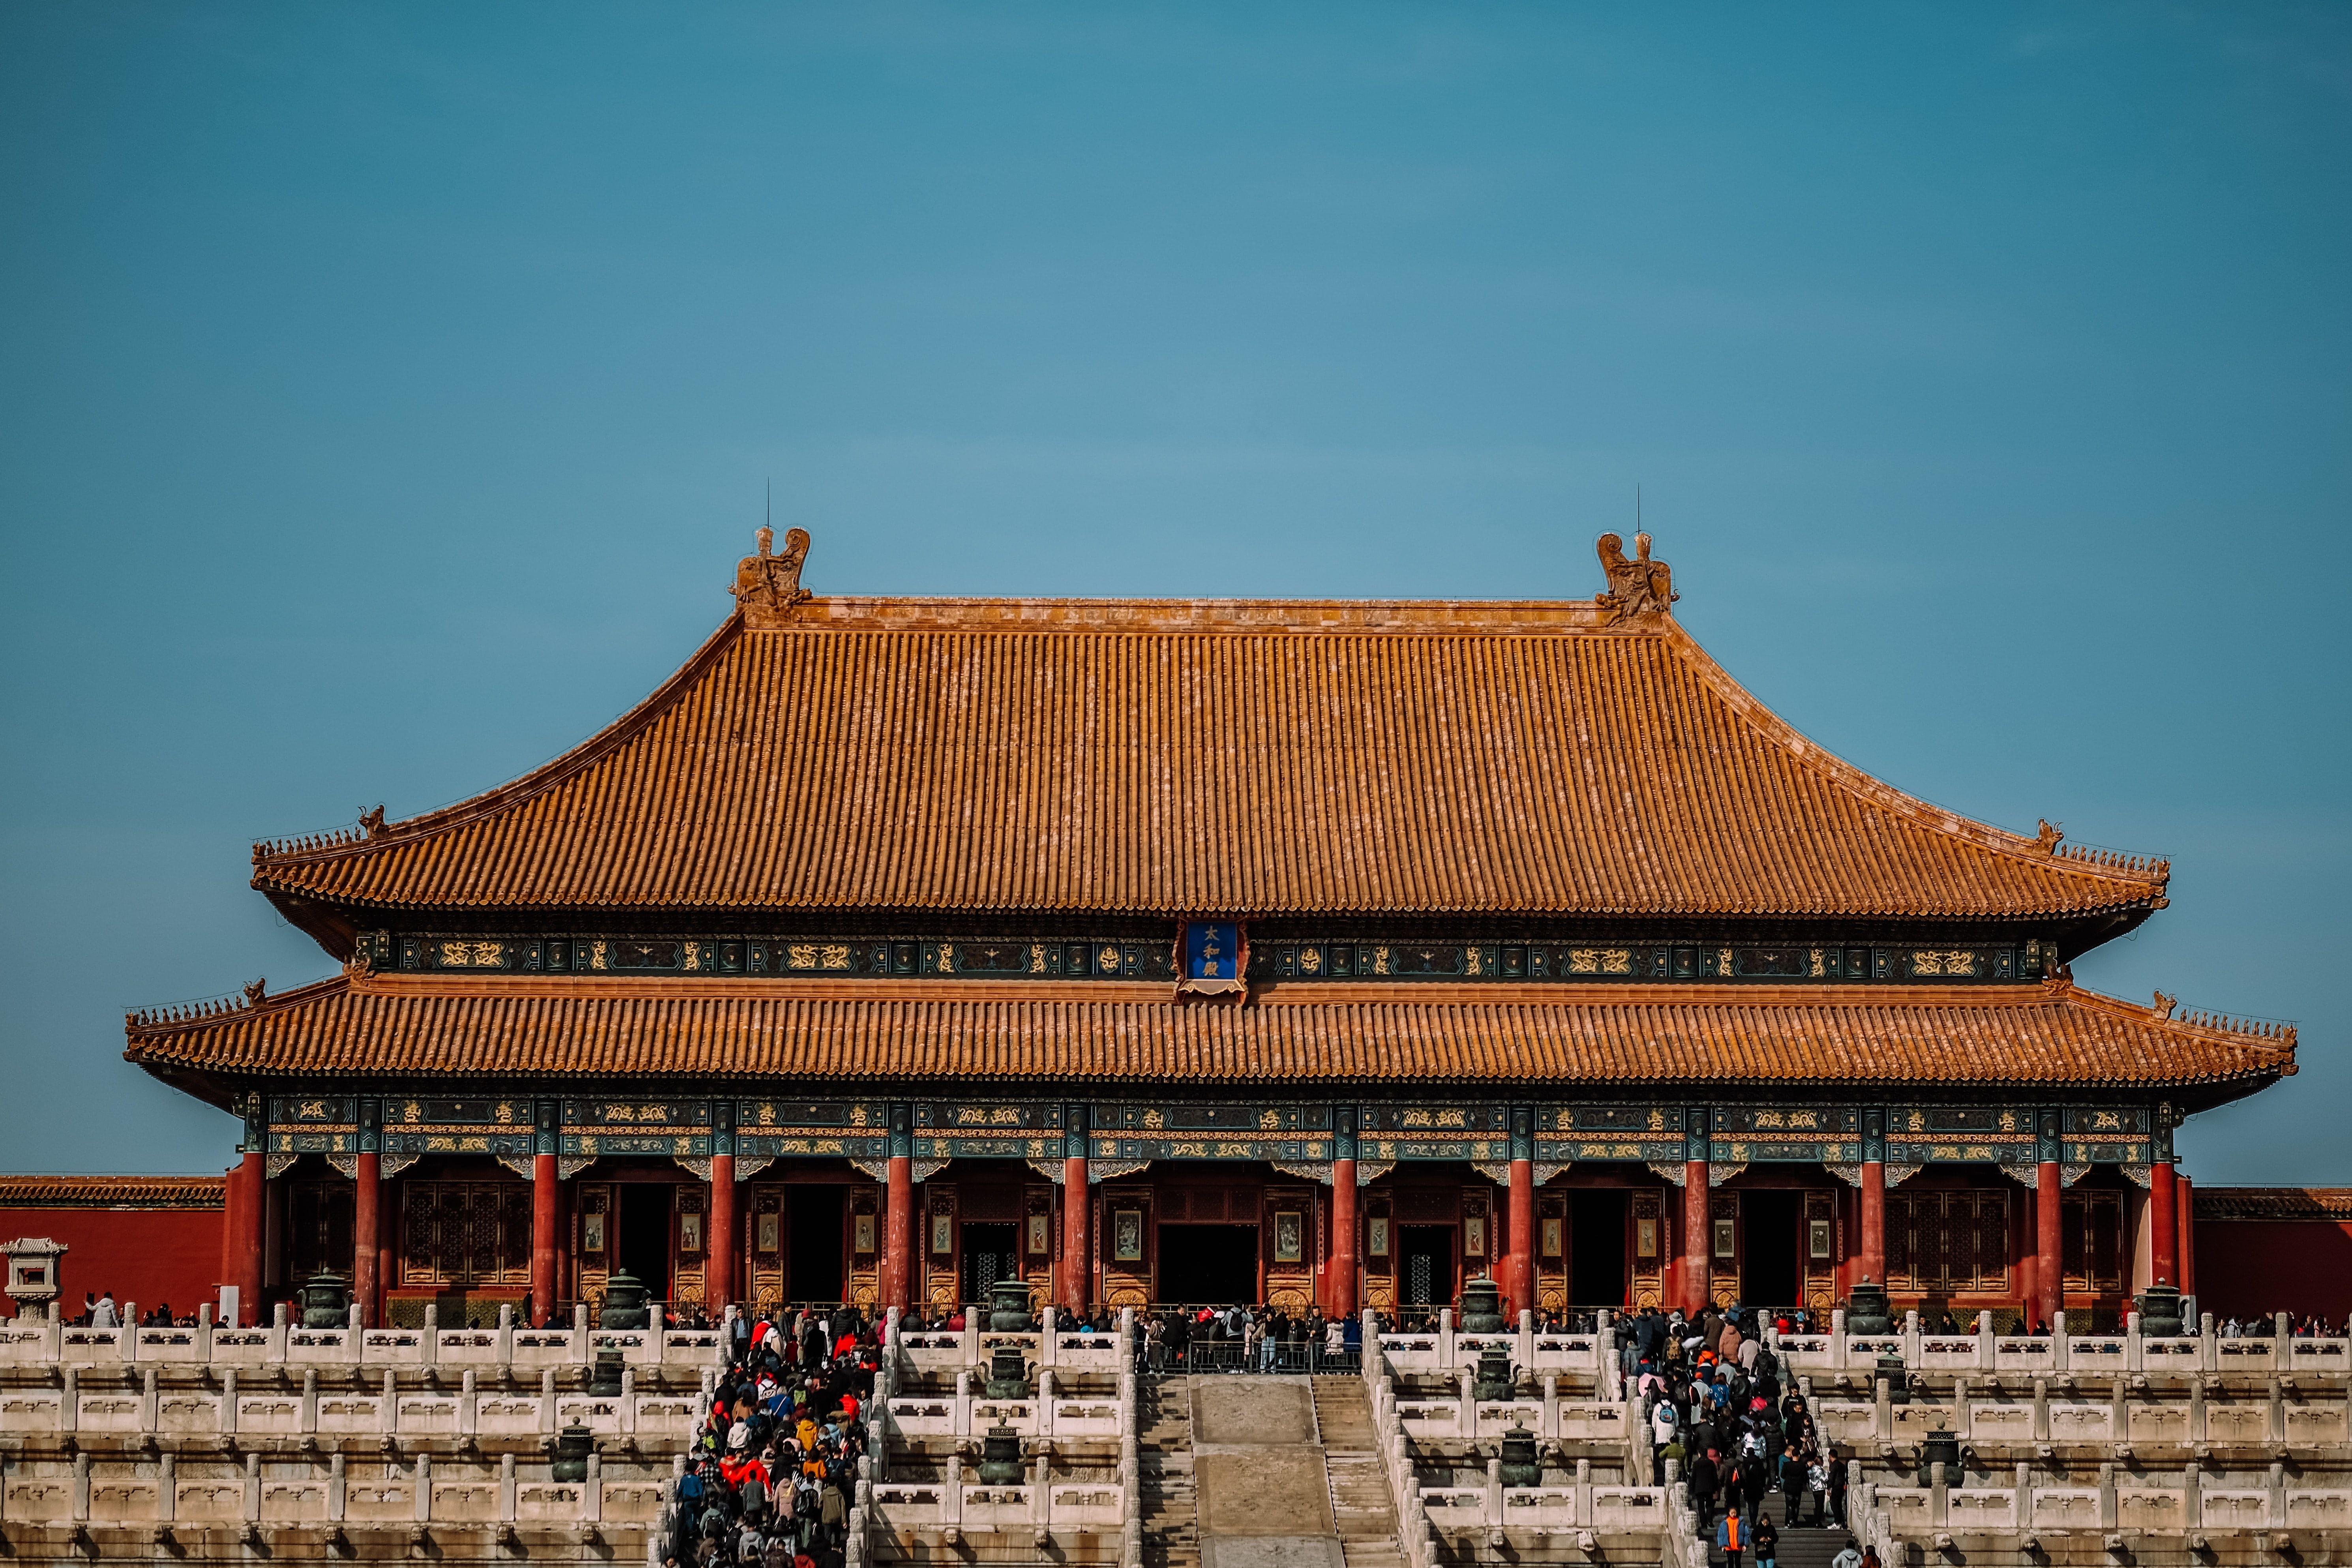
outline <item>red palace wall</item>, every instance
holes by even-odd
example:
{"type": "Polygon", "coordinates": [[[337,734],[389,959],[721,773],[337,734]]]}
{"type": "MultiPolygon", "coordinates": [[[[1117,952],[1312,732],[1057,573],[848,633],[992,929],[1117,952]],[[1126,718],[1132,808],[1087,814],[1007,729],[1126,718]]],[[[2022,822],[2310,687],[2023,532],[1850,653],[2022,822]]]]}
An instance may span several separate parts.
{"type": "Polygon", "coordinates": [[[2226,1188],[2198,1188],[2194,1194],[2196,1278],[2199,1310],[2220,1318],[2263,1316],[2282,1310],[2299,1316],[2316,1315],[2339,1325],[2352,1310],[2352,1189],[2226,1188]]]}
{"type": "Polygon", "coordinates": [[[158,1301],[168,1302],[176,1315],[191,1313],[198,1304],[214,1300],[220,1271],[224,1217],[221,1178],[0,1177],[0,1242],[21,1237],[47,1237],[69,1247],[61,1262],[61,1302],[67,1317],[79,1314],[84,1292],[111,1290],[119,1302],[132,1300],[143,1313],[158,1301]]]}

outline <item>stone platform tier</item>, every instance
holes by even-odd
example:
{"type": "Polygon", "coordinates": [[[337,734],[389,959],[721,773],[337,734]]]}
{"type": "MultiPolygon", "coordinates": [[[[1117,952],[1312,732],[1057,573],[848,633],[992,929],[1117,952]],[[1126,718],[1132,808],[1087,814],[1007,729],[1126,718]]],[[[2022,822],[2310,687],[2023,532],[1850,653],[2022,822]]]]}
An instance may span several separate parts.
{"type": "Polygon", "coordinates": [[[0,1487],[0,1531],[17,1561],[328,1562],[427,1559],[445,1563],[542,1561],[656,1563],[674,1475],[670,1465],[616,1465],[591,1457],[584,1480],[554,1480],[544,1464],[519,1464],[512,1456],[462,1464],[421,1456],[407,1463],[345,1459],[198,1461],[168,1454],[124,1461],[79,1455],[67,1461],[10,1463],[0,1487]]]}
{"type": "Polygon", "coordinates": [[[1118,1334],[1074,1335],[1055,1330],[1049,1312],[1040,1332],[934,1331],[904,1329],[894,1313],[886,1322],[884,1369],[875,1388],[880,1439],[869,1485],[862,1486],[849,1521],[854,1562],[1059,1563],[1140,1565],[1137,1384],[1130,1355],[1132,1313],[1122,1312],[1118,1334]],[[987,1370],[1001,1345],[1019,1352],[1028,1392],[1007,1398],[985,1394],[987,1370]],[[1011,1439],[1018,1477],[984,1479],[978,1466],[989,1437],[1011,1439]]]}
{"type": "Polygon", "coordinates": [[[2083,1335],[2068,1331],[2065,1313],[2055,1313],[2048,1336],[2003,1335],[1993,1332],[1990,1312],[1979,1314],[1975,1331],[1953,1335],[1924,1331],[1916,1311],[1906,1313],[1905,1328],[1892,1334],[1850,1335],[1844,1331],[1844,1312],[1838,1311],[1828,1334],[1766,1334],[1791,1374],[1869,1374],[1883,1356],[1898,1355],[1910,1373],[1995,1374],[2087,1373],[2267,1375],[2284,1373],[2342,1379],[2352,1375],[2352,1338],[2292,1338],[2284,1313],[2276,1319],[2270,1338],[2217,1338],[2211,1314],[2203,1316],[2199,1335],[2143,1336],[2137,1313],[2128,1315],[2123,1332],[2083,1335]]]}
{"type": "Polygon", "coordinates": [[[535,1449],[551,1441],[562,1427],[578,1423],[599,1438],[663,1453],[685,1451],[705,1399],[700,1392],[636,1392],[625,1369],[618,1396],[559,1389],[554,1369],[542,1369],[536,1386],[485,1384],[468,1368],[449,1389],[404,1386],[391,1370],[376,1384],[332,1384],[315,1368],[302,1368],[282,1383],[224,1368],[215,1387],[165,1381],[152,1364],[103,1380],[68,1365],[54,1384],[0,1386],[0,1453],[19,1454],[63,1448],[317,1448],[352,1451],[422,1447],[535,1449]]]}
{"type": "Polygon", "coordinates": [[[1890,1565],[1998,1560],[2100,1565],[2104,1568],[2341,1562],[2352,1544],[2352,1477],[2343,1469],[2296,1472],[2281,1463],[2256,1473],[2215,1473],[2192,1465],[2170,1475],[2103,1464],[2093,1476],[2057,1484],[2021,1463],[2004,1485],[1980,1484],[1992,1479],[1952,1476],[1939,1464],[1930,1467],[1927,1485],[1902,1484],[1908,1476],[1869,1481],[1858,1488],[1849,1507],[1858,1531],[1890,1565]]]}
{"type": "Polygon", "coordinates": [[[724,1367],[726,1337],[719,1330],[610,1330],[589,1327],[585,1306],[577,1309],[571,1326],[535,1329],[515,1323],[511,1308],[502,1306],[496,1328],[439,1328],[428,1305],[425,1327],[361,1330],[355,1307],[350,1325],[319,1330],[289,1325],[281,1304],[276,1323],[268,1328],[173,1327],[79,1328],[44,1319],[0,1320],[0,1379],[20,1369],[154,1367],[169,1371],[322,1372],[334,1373],[474,1369],[500,1375],[585,1370],[605,1351],[615,1351],[642,1380],[653,1376],[694,1386],[706,1372],[724,1367]]]}

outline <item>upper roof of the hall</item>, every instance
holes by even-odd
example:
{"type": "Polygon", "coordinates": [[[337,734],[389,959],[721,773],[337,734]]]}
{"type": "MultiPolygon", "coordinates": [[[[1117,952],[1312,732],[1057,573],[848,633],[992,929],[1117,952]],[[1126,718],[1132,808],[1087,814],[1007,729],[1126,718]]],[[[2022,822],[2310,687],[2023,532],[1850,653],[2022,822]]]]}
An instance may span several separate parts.
{"type": "Polygon", "coordinates": [[[318,908],[1036,910],[1212,915],[1433,913],[1663,916],[1880,916],[1937,919],[2134,917],[2163,905],[2168,867],[1999,831],[1901,793],[1814,745],[1741,689],[1674,620],[1667,567],[1602,536],[1609,593],[1572,602],[1076,600],[814,597],[798,582],[805,533],[772,555],[766,532],[738,572],[736,612],[670,680],[606,730],[536,771],[473,799],[400,823],[372,813],[351,833],[255,846],[255,883],[316,931],[318,908]]]}

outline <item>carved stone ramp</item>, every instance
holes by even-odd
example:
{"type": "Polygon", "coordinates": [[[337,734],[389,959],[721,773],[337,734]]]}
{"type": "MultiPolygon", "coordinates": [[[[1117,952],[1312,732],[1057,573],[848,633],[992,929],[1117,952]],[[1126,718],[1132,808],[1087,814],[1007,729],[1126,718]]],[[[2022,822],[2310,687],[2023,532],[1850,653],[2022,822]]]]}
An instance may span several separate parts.
{"type": "Polygon", "coordinates": [[[1305,1377],[1222,1375],[1192,1379],[1192,1433],[1202,1568],[1346,1568],[1331,1507],[1329,1482],[1318,1437],[1311,1384],[1305,1377]]]}
{"type": "Polygon", "coordinates": [[[1316,1376],[1313,1386],[1318,1433],[1325,1457],[1336,1522],[1347,1568],[1405,1568],[1386,1469],[1378,1452],[1378,1436],[1363,1380],[1354,1375],[1316,1376]]]}

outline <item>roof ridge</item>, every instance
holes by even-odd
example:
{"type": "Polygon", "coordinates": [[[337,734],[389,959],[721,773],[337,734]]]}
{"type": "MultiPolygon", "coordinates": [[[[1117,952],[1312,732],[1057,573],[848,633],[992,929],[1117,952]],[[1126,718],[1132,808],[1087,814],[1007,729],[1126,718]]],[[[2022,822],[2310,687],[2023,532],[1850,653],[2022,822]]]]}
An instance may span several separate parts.
{"type": "Polygon", "coordinates": [[[1711,688],[1760,730],[1781,740],[1797,761],[1834,784],[1933,829],[1965,836],[1980,847],[2035,865],[2062,858],[2104,878],[2151,886],[2158,889],[2153,908],[2167,906],[2162,890],[2168,881],[2168,859],[2061,845],[2062,835],[2044,819],[2042,835],[2031,838],[1937,805],[1889,784],[1810,737],[1744,686],[1711,656],[1688,630],[1669,617],[1667,636],[1711,688]]]}
{"type": "Polygon", "coordinates": [[[2071,996],[2120,1016],[2139,1017],[2174,1032],[2200,1034],[2234,1043],[2258,1045],[2292,1058],[2297,1049],[2298,1026],[2291,1022],[2239,1017],[2204,1010],[2180,1013],[2175,997],[2158,990],[2149,1005],[2078,986],[2069,978],[2063,977],[2043,983],[2053,996],[2071,996]]]}
{"type": "Polygon", "coordinates": [[[126,1033],[138,1037],[158,1037],[202,1028],[231,1017],[247,1015],[257,1016],[293,1008],[349,985],[356,971],[347,966],[346,971],[278,993],[267,993],[265,981],[250,982],[238,992],[208,999],[126,1010],[126,1033]]]}

